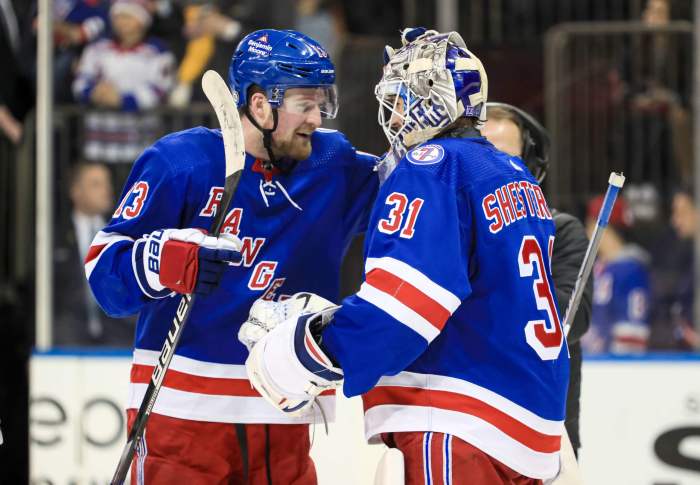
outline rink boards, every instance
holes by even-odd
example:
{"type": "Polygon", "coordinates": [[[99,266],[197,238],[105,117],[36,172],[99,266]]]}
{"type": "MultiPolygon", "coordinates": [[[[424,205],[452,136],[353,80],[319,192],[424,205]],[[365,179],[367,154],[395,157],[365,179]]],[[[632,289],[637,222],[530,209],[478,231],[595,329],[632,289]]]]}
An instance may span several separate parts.
{"type": "MultiPolygon", "coordinates": [[[[600,485],[687,485],[700,484],[700,356],[691,354],[653,355],[637,358],[600,358],[584,361],[581,422],[583,449],[580,457],[586,484],[600,485]]],[[[36,485],[108,484],[125,438],[123,404],[126,399],[131,355],[120,351],[101,353],[54,352],[34,354],[31,361],[30,462],[32,481],[36,485]]],[[[372,485],[375,464],[381,455],[383,446],[364,444],[360,400],[340,398],[337,407],[338,421],[330,425],[330,434],[326,437],[322,425],[315,426],[313,452],[321,485],[372,485]]]]}

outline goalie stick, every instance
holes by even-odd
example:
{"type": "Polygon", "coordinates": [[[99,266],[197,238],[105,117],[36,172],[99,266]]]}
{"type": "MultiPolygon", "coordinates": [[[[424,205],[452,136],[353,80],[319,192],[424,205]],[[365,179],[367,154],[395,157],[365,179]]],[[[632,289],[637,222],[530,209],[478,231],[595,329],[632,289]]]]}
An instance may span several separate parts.
{"type": "MultiPolygon", "coordinates": [[[[563,321],[565,335],[568,335],[572,322],[576,314],[595,259],[603,232],[608,224],[611,213],[619,191],[624,184],[625,178],[623,174],[610,173],[608,188],[598,216],[595,229],[590,241],[575,282],[574,289],[571,295],[563,321]]],[[[561,466],[559,474],[553,480],[545,482],[545,485],[582,485],[583,481],[571,443],[565,428],[561,440],[561,466]]]]}
{"type": "MultiPolygon", "coordinates": [[[[226,210],[236,190],[244,166],[245,152],[242,128],[235,101],[226,83],[216,71],[209,70],[202,76],[202,88],[214,110],[221,128],[225,155],[225,184],[220,207],[216,214],[210,229],[210,235],[218,236],[225,218],[226,210]]],[[[191,309],[195,301],[195,295],[187,294],[182,296],[154,370],[150,381],[112,479],[110,485],[122,485],[129,470],[136,448],[142,439],[146,424],[155,403],[164,378],[188,320],[191,309]]]]}
{"type": "Polygon", "coordinates": [[[565,335],[568,335],[570,327],[578,309],[586,283],[590,275],[591,270],[595,260],[602,235],[605,228],[607,227],[611,213],[619,191],[624,184],[625,179],[624,174],[610,173],[609,183],[602,206],[598,215],[596,226],[590,241],[576,280],[574,288],[568,304],[563,322],[565,335]]]}

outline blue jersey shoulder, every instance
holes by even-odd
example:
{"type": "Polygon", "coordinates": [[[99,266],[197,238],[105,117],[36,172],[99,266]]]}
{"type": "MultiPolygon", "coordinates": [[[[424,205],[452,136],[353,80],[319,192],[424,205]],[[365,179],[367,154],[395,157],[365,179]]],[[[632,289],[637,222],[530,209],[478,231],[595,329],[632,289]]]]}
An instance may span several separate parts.
{"type": "Polygon", "coordinates": [[[375,155],[356,150],[343,133],[338,131],[320,128],[314,131],[311,138],[312,144],[312,154],[308,159],[300,163],[300,169],[305,168],[314,168],[312,169],[350,166],[358,166],[368,168],[374,167],[378,160],[375,155]]]}
{"type": "Polygon", "coordinates": [[[224,153],[222,137],[220,130],[215,130],[202,127],[197,127],[165,135],[150,147],[161,155],[162,163],[166,164],[173,173],[191,172],[200,168],[210,169],[212,160],[224,162],[224,153]]]}

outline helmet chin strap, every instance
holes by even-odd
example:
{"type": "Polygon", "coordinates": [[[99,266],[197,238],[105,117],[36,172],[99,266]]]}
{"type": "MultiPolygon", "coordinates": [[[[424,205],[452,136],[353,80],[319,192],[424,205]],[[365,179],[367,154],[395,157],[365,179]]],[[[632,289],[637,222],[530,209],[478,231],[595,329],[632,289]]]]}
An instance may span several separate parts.
{"type": "Polygon", "coordinates": [[[269,129],[262,128],[250,113],[248,105],[244,105],[244,113],[251,122],[263,135],[263,144],[268,154],[269,161],[261,160],[264,169],[268,170],[272,170],[273,166],[280,170],[282,173],[287,174],[293,170],[297,163],[297,161],[288,159],[277,159],[274,154],[272,148],[272,135],[278,125],[279,116],[277,108],[272,108],[273,118],[273,127],[269,129]]]}
{"type": "Polygon", "coordinates": [[[272,148],[272,134],[276,129],[278,125],[278,113],[277,108],[272,108],[273,118],[273,127],[269,129],[262,128],[250,112],[248,104],[244,105],[244,113],[250,121],[263,135],[263,144],[268,154],[269,160],[267,161],[261,161],[265,170],[271,170],[272,166],[276,164],[276,158],[273,153],[272,148]]]}

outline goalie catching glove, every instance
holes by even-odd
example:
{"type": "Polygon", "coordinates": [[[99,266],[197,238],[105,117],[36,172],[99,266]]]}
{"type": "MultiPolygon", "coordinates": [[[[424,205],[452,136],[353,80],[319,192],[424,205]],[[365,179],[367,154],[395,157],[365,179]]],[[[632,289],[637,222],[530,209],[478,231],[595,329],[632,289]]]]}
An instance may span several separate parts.
{"type": "Polygon", "coordinates": [[[335,307],[335,304],[315,294],[306,292],[299,292],[284,300],[276,301],[257,299],[251,307],[248,318],[241,326],[238,333],[238,340],[250,350],[261,338],[282,322],[290,318],[297,317],[307,313],[316,313],[328,308],[335,307]]]}
{"type": "MultiPolygon", "coordinates": [[[[332,319],[333,314],[339,307],[315,295],[309,295],[313,303],[293,302],[285,309],[289,310],[296,307],[295,314],[280,322],[273,321],[284,311],[280,310],[269,321],[274,328],[265,334],[253,345],[246,363],[246,370],[252,385],[263,397],[275,407],[290,416],[300,416],[309,412],[316,397],[323,392],[342,385],[342,370],[336,366],[319,344],[320,334],[332,319]],[[318,305],[325,306],[318,312],[318,305]]],[[[251,312],[259,310],[254,305],[251,312]]],[[[253,332],[240,330],[249,335],[253,332]]],[[[296,299],[300,293],[291,298],[296,299]]],[[[249,319],[244,326],[250,323],[249,319]]]]}
{"type": "Polygon", "coordinates": [[[175,292],[183,294],[195,293],[202,295],[209,294],[218,284],[229,262],[240,262],[241,241],[236,237],[225,233],[217,237],[206,235],[201,229],[188,229],[166,229],[155,231],[136,241],[132,255],[132,265],[137,282],[143,293],[150,298],[163,298],[175,292]]]}

